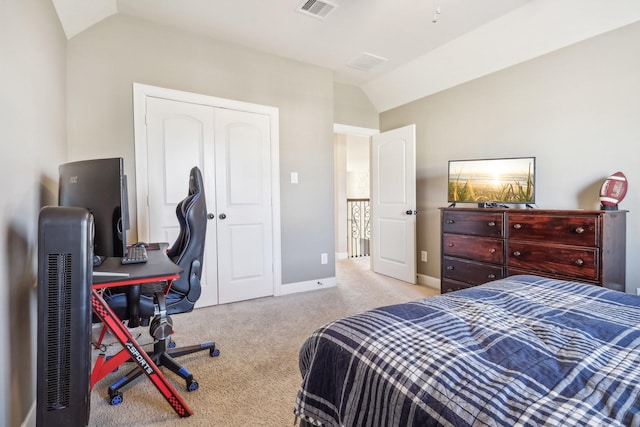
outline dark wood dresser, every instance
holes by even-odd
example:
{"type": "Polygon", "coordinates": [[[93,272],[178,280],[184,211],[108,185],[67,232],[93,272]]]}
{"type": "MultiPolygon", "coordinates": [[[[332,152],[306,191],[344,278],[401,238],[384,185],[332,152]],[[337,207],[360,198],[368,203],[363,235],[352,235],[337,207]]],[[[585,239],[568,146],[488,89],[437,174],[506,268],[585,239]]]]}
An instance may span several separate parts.
{"type": "Polygon", "coordinates": [[[508,276],[520,274],[531,274],[590,283],[625,292],[626,244],[626,211],[514,209],[472,208],[458,208],[441,208],[441,293],[449,292],[477,285],[508,276]]]}

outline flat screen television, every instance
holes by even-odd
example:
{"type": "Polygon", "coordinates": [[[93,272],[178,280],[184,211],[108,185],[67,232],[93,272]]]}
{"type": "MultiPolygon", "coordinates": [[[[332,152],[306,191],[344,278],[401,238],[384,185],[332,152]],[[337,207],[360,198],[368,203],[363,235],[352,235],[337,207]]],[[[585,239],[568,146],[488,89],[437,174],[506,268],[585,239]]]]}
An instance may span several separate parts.
{"type": "Polygon", "coordinates": [[[474,159],[466,160],[450,160],[448,164],[448,202],[452,204],[461,203],[476,203],[480,206],[497,207],[503,207],[509,204],[524,204],[528,206],[535,203],[535,157],[518,157],[516,158],[474,159]]]}
{"type": "Polygon", "coordinates": [[[129,227],[129,215],[127,195],[127,184],[122,158],[107,158],[80,161],[63,164],[59,166],[59,206],[83,207],[89,209],[94,218],[94,240],[93,244],[94,254],[107,257],[122,257],[126,251],[126,231],[129,227]]]}

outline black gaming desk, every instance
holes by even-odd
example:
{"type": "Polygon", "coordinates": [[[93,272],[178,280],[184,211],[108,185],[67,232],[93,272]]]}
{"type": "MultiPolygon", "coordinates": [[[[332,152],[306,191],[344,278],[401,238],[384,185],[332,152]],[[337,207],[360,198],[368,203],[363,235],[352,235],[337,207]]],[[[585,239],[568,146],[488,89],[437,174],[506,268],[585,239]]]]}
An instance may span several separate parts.
{"type": "Polygon", "coordinates": [[[91,389],[98,382],[122,364],[130,360],[136,363],[169,403],[180,417],[188,417],[193,413],[174,388],[144,350],[139,345],[128,330],[103,299],[101,294],[103,289],[111,287],[152,283],[165,283],[165,293],[170,289],[172,281],[178,278],[183,269],[172,262],[166,255],[167,243],[149,245],[147,249],[148,255],[148,262],[140,264],[121,265],[120,258],[106,258],[100,266],[94,268],[92,296],[92,310],[103,323],[103,330],[97,343],[100,345],[107,330],[110,330],[123,347],[117,354],[107,358],[104,353],[99,355],[93,368],[91,376],[91,389]]]}

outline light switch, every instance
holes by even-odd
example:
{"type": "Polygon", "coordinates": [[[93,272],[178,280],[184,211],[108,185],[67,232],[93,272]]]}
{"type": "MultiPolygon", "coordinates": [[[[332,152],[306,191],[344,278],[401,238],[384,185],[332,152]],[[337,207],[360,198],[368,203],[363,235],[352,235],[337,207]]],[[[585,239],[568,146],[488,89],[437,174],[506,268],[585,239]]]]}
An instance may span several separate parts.
{"type": "Polygon", "coordinates": [[[297,184],[298,182],[298,173],[296,172],[291,172],[291,183],[293,184],[297,184]]]}

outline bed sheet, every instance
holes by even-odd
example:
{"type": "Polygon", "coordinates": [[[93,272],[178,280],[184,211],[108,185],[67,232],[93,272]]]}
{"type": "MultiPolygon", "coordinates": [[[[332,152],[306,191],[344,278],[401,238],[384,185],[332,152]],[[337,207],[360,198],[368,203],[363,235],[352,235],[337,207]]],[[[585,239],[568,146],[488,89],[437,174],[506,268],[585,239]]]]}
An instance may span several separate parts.
{"type": "Polygon", "coordinates": [[[538,426],[605,425],[640,426],[640,297],[585,284],[528,276],[514,276],[469,289],[407,303],[379,308],[332,322],[311,335],[300,350],[300,369],[304,379],[293,410],[297,420],[316,426],[429,426],[505,425],[538,426]]]}

